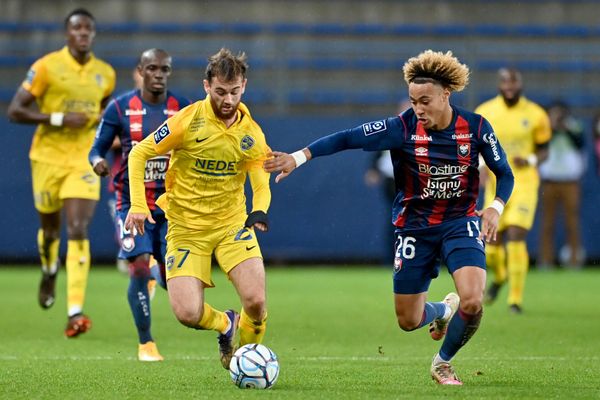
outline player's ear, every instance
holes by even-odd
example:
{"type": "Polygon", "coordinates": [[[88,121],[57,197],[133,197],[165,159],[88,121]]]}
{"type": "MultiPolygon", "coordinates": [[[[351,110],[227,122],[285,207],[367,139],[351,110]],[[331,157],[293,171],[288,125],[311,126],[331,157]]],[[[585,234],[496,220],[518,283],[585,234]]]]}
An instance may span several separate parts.
{"type": "Polygon", "coordinates": [[[207,95],[208,93],[209,95],[210,86],[210,82],[209,84],[208,80],[204,79],[203,82],[204,89],[207,95]]]}
{"type": "Polygon", "coordinates": [[[247,82],[247,80],[245,77],[242,83],[241,94],[244,94],[247,82]]]}

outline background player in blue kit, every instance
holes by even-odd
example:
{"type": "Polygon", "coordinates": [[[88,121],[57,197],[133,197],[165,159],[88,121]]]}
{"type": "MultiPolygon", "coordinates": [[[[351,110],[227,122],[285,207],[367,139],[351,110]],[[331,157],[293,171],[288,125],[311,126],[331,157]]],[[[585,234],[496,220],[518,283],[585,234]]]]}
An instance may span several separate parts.
{"type": "Polygon", "coordinates": [[[371,151],[391,150],[397,193],[393,206],[393,223],[397,227],[393,282],[396,315],[401,329],[411,331],[429,324],[432,338],[438,340],[445,338],[440,350],[434,357],[431,368],[432,379],[443,385],[462,385],[449,361],[478,329],[482,314],[482,302],[486,279],[484,242],[495,239],[499,217],[512,191],[514,179],[503,150],[498,142],[490,125],[483,117],[450,104],[450,93],[462,90],[468,83],[469,69],[449,53],[427,50],[404,64],[404,78],[408,85],[411,108],[398,116],[368,123],[321,138],[303,149],[291,154],[273,152],[274,158],[265,161],[264,168],[269,172],[282,171],[276,178],[276,183],[308,160],[348,149],[360,149],[371,151]],[[479,182],[478,166],[480,153],[497,178],[496,198],[490,207],[476,212],[479,182]],[[458,295],[450,292],[442,302],[427,302],[427,293],[431,280],[438,276],[441,261],[445,264],[453,277],[458,295]]]}
{"type": "Polygon", "coordinates": [[[157,280],[164,286],[164,259],[166,248],[166,220],[163,211],[155,204],[155,200],[165,191],[165,176],[169,161],[168,155],[153,158],[146,163],[145,180],[146,196],[155,224],[146,222],[145,234],[136,236],[124,228],[124,221],[130,207],[129,178],[127,165],[129,153],[133,147],[156,129],[165,120],[190,103],[187,99],[175,95],[167,90],[167,82],[172,70],[171,56],[162,49],[150,49],[142,53],[137,69],[143,80],[142,87],[123,94],[109,104],[97,132],[94,144],[89,154],[89,160],[96,174],[103,176],[109,175],[110,169],[105,157],[117,135],[122,145],[122,158],[119,171],[114,177],[114,184],[116,191],[116,213],[121,245],[119,257],[128,260],[130,279],[128,290],[128,299],[139,336],[138,359],[142,361],[160,361],[164,359],[159,353],[150,331],[151,320],[148,285],[151,273],[149,264],[151,255],[158,261],[160,270],[157,280]]]}

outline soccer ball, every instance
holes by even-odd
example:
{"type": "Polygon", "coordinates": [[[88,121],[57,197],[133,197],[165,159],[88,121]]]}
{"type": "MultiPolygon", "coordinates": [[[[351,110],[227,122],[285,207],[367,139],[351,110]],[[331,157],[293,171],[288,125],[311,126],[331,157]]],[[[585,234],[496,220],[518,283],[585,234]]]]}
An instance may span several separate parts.
{"type": "Polygon", "coordinates": [[[279,365],[277,357],[273,351],[267,347],[261,344],[246,344],[238,349],[234,354],[231,360],[229,368],[231,378],[234,384],[240,388],[251,388],[264,389],[272,387],[277,381],[279,374],[279,365]]]}

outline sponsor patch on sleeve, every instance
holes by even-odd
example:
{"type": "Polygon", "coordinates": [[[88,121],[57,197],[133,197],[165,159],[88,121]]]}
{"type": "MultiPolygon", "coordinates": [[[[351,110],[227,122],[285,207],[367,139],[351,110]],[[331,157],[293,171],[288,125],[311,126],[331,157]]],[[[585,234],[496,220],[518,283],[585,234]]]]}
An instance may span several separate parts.
{"type": "Polygon", "coordinates": [[[32,85],[34,77],[35,77],[36,71],[32,69],[30,69],[27,73],[25,80],[26,83],[30,85],[32,85]]]}
{"type": "Polygon", "coordinates": [[[166,137],[170,134],[170,131],[166,122],[161,127],[160,126],[154,134],[154,140],[156,144],[158,144],[166,137]]]}
{"type": "Polygon", "coordinates": [[[378,133],[386,131],[387,128],[385,120],[381,120],[379,121],[375,121],[364,124],[362,126],[365,136],[369,136],[378,133]]]}

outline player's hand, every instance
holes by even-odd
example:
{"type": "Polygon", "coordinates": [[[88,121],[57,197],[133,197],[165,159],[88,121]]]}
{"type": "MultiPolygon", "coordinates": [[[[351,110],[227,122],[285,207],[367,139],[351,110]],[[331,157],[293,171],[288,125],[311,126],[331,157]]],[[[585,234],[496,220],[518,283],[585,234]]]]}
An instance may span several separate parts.
{"type": "Polygon", "coordinates": [[[481,230],[479,236],[479,240],[484,240],[488,243],[496,241],[500,215],[495,208],[489,207],[483,210],[477,210],[476,213],[481,219],[481,230]]]}
{"type": "Polygon", "coordinates": [[[151,214],[139,213],[133,213],[129,212],[126,218],[125,223],[125,229],[132,233],[134,236],[138,234],[143,236],[145,229],[144,230],[146,218],[150,223],[154,224],[155,220],[153,219],[151,214]]]}
{"type": "Polygon", "coordinates": [[[253,211],[248,215],[246,220],[244,226],[248,228],[253,227],[259,230],[264,232],[268,231],[268,226],[269,222],[267,214],[265,212],[258,210],[260,211],[253,211]]]}
{"type": "Polygon", "coordinates": [[[522,157],[516,156],[514,157],[513,158],[513,165],[520,168],[525,167],[530,165],[528,159],[522,157]]]}
{"type": "Polygon", "coordinates": [[[267,159],[263,164],[263,167],[265,171],[270,173],[275,172],[282,172],[276,177],[275,182],[277,183],[281,180],[288,176],[296,167],[296,162],[294,158],[289,154],[282,152],[274,151],[268,154],[271,158],[267,159]]]}
{"type": "Polygon", "coordinates": [[[89,121],[89,117],[85,113],[77,112],[69,112],[64,114],[63,121],[63,126],[71,128],[81,128],[87,125],[89,121]]]}
{"type": "Polygon", "coordinates": [[[94,166],[93,169],[96,174],[102,177],[108,176],[110,172],[110,168],[107,161],[104,159],[100,159],[102,160],[97,161],[94,166]]]}

